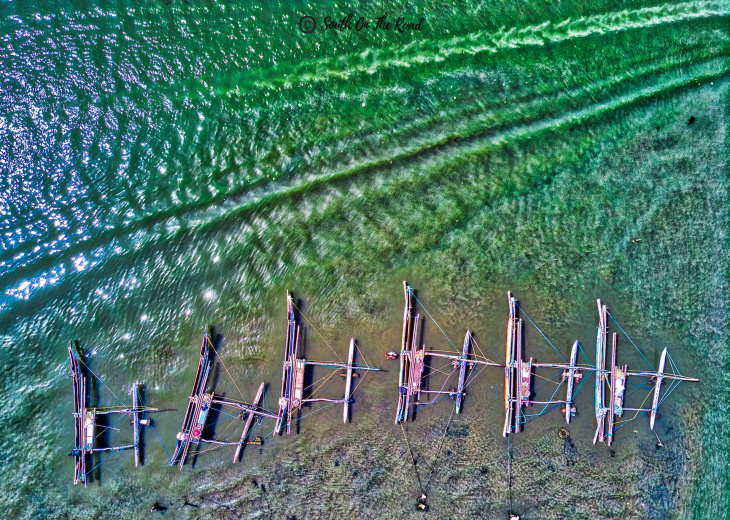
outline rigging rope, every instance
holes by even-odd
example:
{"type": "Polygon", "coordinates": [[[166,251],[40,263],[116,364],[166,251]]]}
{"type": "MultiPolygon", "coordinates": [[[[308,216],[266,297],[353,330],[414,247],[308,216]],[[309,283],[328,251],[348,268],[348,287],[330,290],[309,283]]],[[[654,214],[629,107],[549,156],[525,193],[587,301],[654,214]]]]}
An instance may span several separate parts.
{"type": "Polygon", "coordinates": [[[311,398],[330,378],[332,378],[333,375],[337,373],[337,372],[335,369],[328,377],[313,391],[312,392],[309,397],[311,398]]]}
{"type": "Polygon", "coordinates": [[[481,354],[481,357],[485,360],[494,363],[494,361],[486,357],[477,342],[473,334],[470,334],[471,339],[472,341],[479,350],[481,354]]]}
{"type": "Polygon", "coordinates": [[[592,365],[589,360],[580,343],[578,343],[579,348],[583,356],[587,366],[592,367],[596,366],[594,365],[592,365]]]}
{"type": "Polygon", "coordinates": [[[93,372],[83,360],[74,353],[78,361],[83,364],[86,368],[103,386],[107,388],[112,395],[125,407],[127,407],[127,405],[108,387],[100,377],[93,372]]]}
{"type": "Polygon", "coordinates": [[[150,425],[160,441],[167,455],[169,461],[171,461],[172,460],[168,450],[167,449],[161,437],[152,423],[150,425]]]}
{"type": "Polygon", "coordinates": [[[124,450],[116,450],[110,455],[101,461],[95,466],[90,470],[85,473],[84,476],[88,475],[105,462],[118,453],[124,450]]]}
{"type": "MultiPolygon", "coordinates": [[[[634,420],[635,419],[641,414],[646,413],[645,411],[637,411],[634,417],[624,420],[617,422],[616,423],[616,424],[627,423],[634,420]]],[[[643,407],[646,402],[651,394],[651,392],[649,392],[639,407],[639,408],[643,407]]]]}
{"type": "Polygon", "coordinates": [[[532,321],[524,310],[515,301],[515,305],[521,310],[524,315],[530,322],[546,340],[557,354],[567,363],[567,360],[560,353],[552,343],[536,324],[532,321]]]}
{"type": "Polygon", "coordinates": [[[241,398],[245,400],[245,398],[235,382],[222,359],[218,354],[217,350],[210,339],[206,336],[208,344],[212,347],[215,353],[216,357],[224,368],[230,379],[233,384],[241,396],[241,398]]]}
{"type": "Polygon", "coordinates": [[[458,349],[443,330],[438,323],[428,311],[425,307],[415,295],[415,294],[411,293],[416,300],[421,306],[421,307],[431,319],[434,323],[446,338],[447,340],[458,353],[459,351],[458,349]]]}
{"type": "Polygon", "coordinates": [[[613,317],[610,312],[606,311],[608,315],[612,320],[619,328],[630,342],[636,349],[653,370],[655,370],[654,366],[652,365],[644,355],[639,348],[628,335],[620,325],[613,317]]]}
{"type": "Polygon", "coordinates": [[[658,405],[658,406],[662,404],[671,393],[678,387],[681,382],[681,380],[676,380],[672,383],[676,382],[677,383],[672,385],[668,391],[660,401],[658,405]]]}
{"type": "Polygon", "coordinates": [[[336,352],[331,346],[324,338],[319,332],[315,326],[310,322],[306,316],[296,305],[292,298],[292,305],[301,315],[305,320],[321,338],[334,354],[340,362],[343,362],[341,358],[338,356],[336,352]]]}

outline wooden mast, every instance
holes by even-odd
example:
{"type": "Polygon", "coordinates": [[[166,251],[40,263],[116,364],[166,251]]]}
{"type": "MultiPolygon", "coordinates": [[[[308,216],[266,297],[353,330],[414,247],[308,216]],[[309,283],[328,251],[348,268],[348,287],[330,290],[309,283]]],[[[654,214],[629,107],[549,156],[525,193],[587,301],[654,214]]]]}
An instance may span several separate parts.
{"type": "Polygon", "coordinates": [[[597,427],[593,441],[594,445],[598,440],[604,442],[605,414],[605,356],[607,327],[606,320],[607,309],[605,305],[602,305],[599,298],[597,302],[599,313],[599,325],[597,333],[596,348],[596,370],[595,393],[595,412],[597,423],[597,427]]]}
{"type": "Polygon", "coordinates": [[[140,422],[138,408],[139,410],[138,388],[138,384],[134,383],[131,390],[132,395],[133,421],[133,438],[135,461],[135,467],[138,467],[140,459],[140,422]]]}
{"type": "Polygon", "coordinates": [[[566,376],[567,380],[566,404],[565,411],[566,424],[570,424],[570,420],[572,413],[572,407],[574,384],[576,372],[576,368],[578,345],[578,341],[576,340],[573,345],[571,350],[570,363],[566,376]]]}
{"type": "Polygon", "coordinates": [[[412,326],[412,307],[411,288],[404,280],[403,284],[404,288],[405,302],[403,321],[403,327],[400,357],[399,388],[399,398],[395,424],[399,423],[407,418],[407,403],[410,384],[409,380],[410,366],[409,348],[410,344],[410,337],[412,326]]]}
{"type": "Polygon", "coordinates": [[[521,431],[521,411],[523,403],[522,397],[523,393],[524,383],[522,375],[523,366],[522,353],[522,321],[516,319],[516,337],[515,346],[513,351],[516,358],[515,367],[513,372],[516,385],[516,393],[513,398],[514,416],[514,431],[517,432],[521,431]]]}

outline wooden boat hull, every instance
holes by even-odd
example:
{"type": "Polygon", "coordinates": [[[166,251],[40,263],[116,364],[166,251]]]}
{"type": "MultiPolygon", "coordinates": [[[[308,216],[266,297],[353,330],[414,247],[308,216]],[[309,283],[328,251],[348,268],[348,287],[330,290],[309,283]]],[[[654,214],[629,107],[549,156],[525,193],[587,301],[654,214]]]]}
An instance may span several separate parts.
{"type": "Polygon", "coordinates": [[[180,432],[177,435],[177,444],[170,461],[171,467],[178,463],[181,470],[183,466],[190,446],[193,441],[192,431],[194,426],[199,421],[199,411],[201,396],[206,387],[211,368],[211,364],[209,348],[209,339],[206,325],[200,352],[199,363],[191,393],[183,420],[180,432]]]}
{"type": "Polygon", "coordinates": [[[513,382],[514,362],[515,322],[515,301],[510,291],[508,293],[509,313],[507,335],[505,358],[505,386],[504,393],[505,415],[505,421],[503,431],[503,436],[507,436],[512,431],[513,409],[513,382]]]}

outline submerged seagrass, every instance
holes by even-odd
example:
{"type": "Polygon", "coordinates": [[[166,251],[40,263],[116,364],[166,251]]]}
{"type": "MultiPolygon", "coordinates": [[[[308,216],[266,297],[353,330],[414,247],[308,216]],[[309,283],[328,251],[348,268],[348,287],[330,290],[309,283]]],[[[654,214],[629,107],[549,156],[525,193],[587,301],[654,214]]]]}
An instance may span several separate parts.
{"type": "MultiPolygon", "coordinates": [[[[189,394],[201,324],[210,322],[223,334],[218,348],[245,396],[252,398],[260,381],[278,381],[286,326],[280,305],[285,289],[296,290],[319,333],[306,336],[307,356],[315,359],[357,337],[362,354],[371,361],[400,345],[403,278],[424,291],[419,296],[454,342],[468,330],[492,360],[504,353],[506,289],[519,293],[525,311],[565,355],[577,337],[585,346],[595,339],[595,298],[600,297],[654,364],[663,347],[701,383],[681,386],[663,406],[657,428],[665,447],[657,451],[646,421],[620,431],[610,451],[590,443],[596,421],[587,413],[571,420],[572,447],[555,434],[563,419],[558,412],[529,423],[512,441],[512,505],[509,501],[501,376],[483,377],[472,387],[437,456],[451,401],[439,402],[407,426],[411,447],[428,480],[430,515],[439,518],[500,517],[511,507],[529,518],[706,518],[727,511],[727,406],[726,402],[728,318],[728,7],[726,2],[494,2],[477,5],[467,2],[269,3],[174,1],[50,3],[31,1],[0,4],[0,247],[0,358],[3,364],[0,450],[13,476],[0,481],[0,509],[17,518],[142,518],[156,500],[182,518],[415,517],[418,488],[399,426],[393,426],[397,370],[364,379],[354,396],[352,424],[343,425],[333,407],[289,437],[268,438],[235,466],[221,450],[204,454],[182,472],[171,469],[159,436],[170,450],[181,421],[180,397],[189,394]],[[73,428],[66,345],[75,338],[87,352],[89,366],[114,389],[138,378],[146,383],[148,405],[162,410],[145,433],[145,466],[134,471],[132,458],[112,457],[85,490],[71,485],[73,428]],[[301,16],[341,18],[353,11],[355,16],[425,18],[420,32],[299,30],[301,16]]],[[[543,362],[553,350],[526,327],[525,349],[543,362]]],[[[638,367],[642,359],[623,348],[620,363],[638,367]]],[[[439,331],[426,327],[424,342],[444,342],[439,331]]],[[[217,393],[234,392],[221,377],[217,393]]]]}

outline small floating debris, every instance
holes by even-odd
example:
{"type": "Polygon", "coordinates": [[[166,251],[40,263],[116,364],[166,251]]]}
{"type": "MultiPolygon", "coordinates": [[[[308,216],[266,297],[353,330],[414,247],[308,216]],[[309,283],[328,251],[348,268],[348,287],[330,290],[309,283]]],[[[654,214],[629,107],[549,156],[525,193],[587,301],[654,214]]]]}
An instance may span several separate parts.
{"type": "Polygon", "coordinates": [[[688,121],[688,126],[694,123],[696,119],[695,116],[691,116],[688,121]]]}

